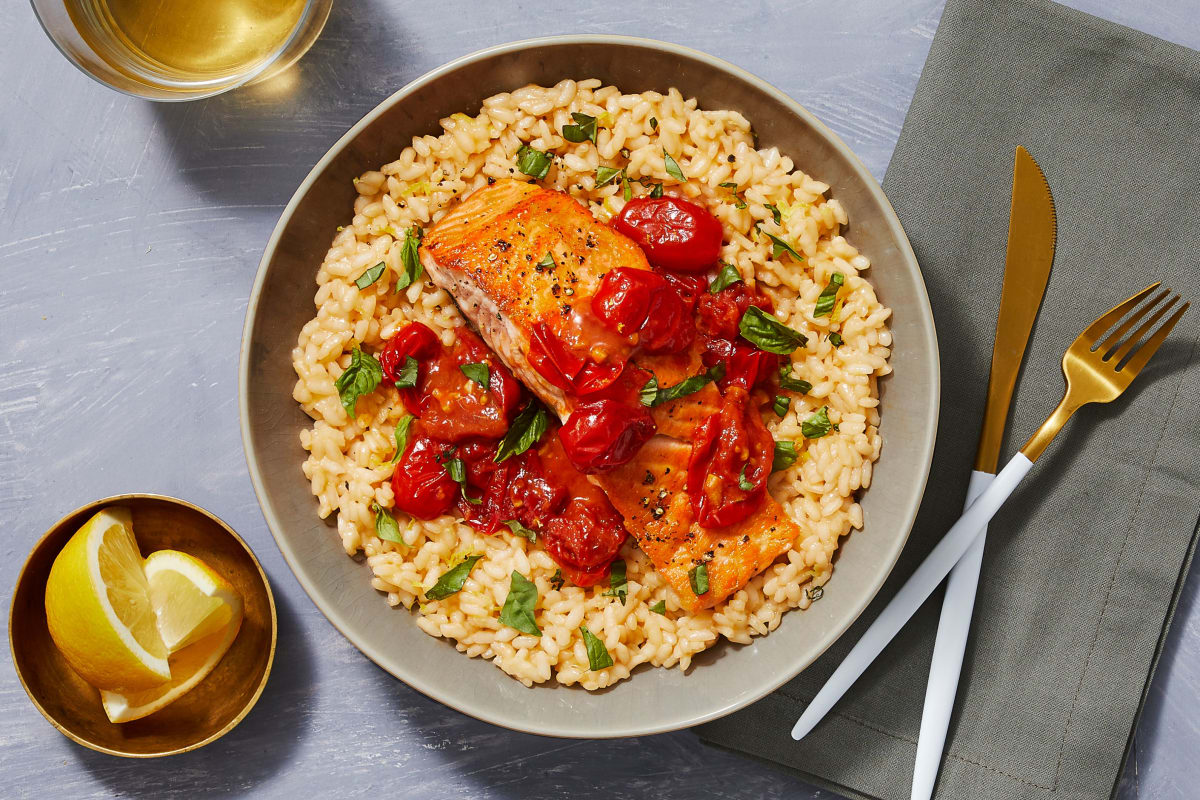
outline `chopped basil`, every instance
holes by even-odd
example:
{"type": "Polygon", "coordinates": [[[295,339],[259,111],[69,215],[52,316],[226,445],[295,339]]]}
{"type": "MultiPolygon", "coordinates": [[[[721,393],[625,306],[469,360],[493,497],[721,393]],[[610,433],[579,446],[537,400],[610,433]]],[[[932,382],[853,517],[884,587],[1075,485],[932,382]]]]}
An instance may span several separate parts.
{"type": "Polygon", "coordinates": [[[782,215],[780,210],[773,204],[768,203],[763,206],[771,212],[773,220],[776,225],[780,225],[782,220],[782,215]]]}
{"type": "Polygon", "coordinates": [[[575,143],[580,143],[586,141],[596,142],[597,134],[597,121],[595,117],[577,112],[571,112],[575,124],[563,125],[561,133],[566,140],[575,143]]]}
{"type": "Polygon", "coordinates": [[[625,202],[629,202],[632,198],[632,188],[628,179],[623,174],[622,179],[622,194],[625,202]]]}
{"type": "Polygon", "coordinates": [[[659,183],[654,183],[650,190],[649,197],[654,198],[661,198],[663,195],[663,184],[659,183]]]}
{"type": "Polygon", "coordinates": [[[535,614],[538,597],[536,585],[515,570],[511,574],[509,592],[504,602],[499,618],[500,623],[525,633],[539,637],[543,634],[536,624],[535,614]]]}
{"type": "Polygon", "coordinates": [[[792,364],[788,363],[780,367],[779,378],[780,387],[785,390],[794,391],[803,394],[807,394],[812,388],[812,384],[805,380],[793,377],[791,373],[792,364]]]}
{"type": "Polygon", "coordinates": [[[818,317],[827,315],[831,313],[835,304],[838,291],[844,283],[844,274],[836,272],[831,275],[829,282],[819,295],[815,307],[813,316],[818,317]]]}
{"type": "Polygon", "coordinates": [[[775,441],[774,454],[772,468],[772,472],[783,470],[791,466],[799,457],[793,442],[783,441],[775,441]]]}
{"type": "Polygon", "coordinates": [[[540,269],[553,269],[556,265],[553,256],[551,252],[547,252],[545,256],[535,265],[540,269]]]}
{"type": "Polygon", "coordinates": [[[402,545],[406,545],[401,535],[398,523],[394,517],[385,509],[377,503],[372,503],[372,509],[375,514],[375,533],[381,539],[398,543],[402,545]]]}
{"type": "Polygon", "coordinates": [[[824,590],[822,586],[818,586],[814,587],[811,587],[805,591],[810,601],[816,601],[822,598],[824,593],[824,590]]]}
{"type": "Polygon", "coordinates": [[[412,388],[416,386],[418,375],[418,363],[415,357],[411,356],[407,356],[396,378],[395,385],[398,388],[412,388]]]}
{"type": "Polygon", "coordinates": [[[625,170],[601,165],[596,169],[596,188],[601,187],[619,178],[622,178],[625,170]]]}
{"type": "Polygon", "coordinates": [[[545,179],[552,163],[552,156],[548,153],[537,150],[524,143],[519,149],[516,165],[518,170],[522,173],[538,180],[545,179]]]}
{"type": "Polygon", "coordinates": [[[381,261],[379,263],[369,268],[356,279],[355,283],[358,289],[363,290],[375,283],[387,268],[385,262],[381,261]]]}
{"type": "Polygon", "coordinates": [[[830,332],[827,338],[829,342],[835,347],[840,347],[844,342],[843,337],[837,332],[830,332]]]}
{"type": "Polygon", "coordinates": [[[402,456],[407,449],[410,427],[415,418],[412,414],[405,414],[397,423],[395,428],[394,435],[396,446],[396,450],[391,463],[396,463],[402,456]]]}
{"type": "Polygon", "coordinates": [[[730,181],[717,184],[721,188],[726,188],[730,190],[732,198],[737,209],[744,209],[748,205],[738,191],[738,183],[730,181]]]}
{"type": "Polygon", "coordinates": [[[459,484],[461,489],[462,495],[469,503],[478,505],[482,503],[482,498],[471,498],[468,493],[468,486],[466,478],[466,464],[461,458],[453,457],[443,462],[443,465],[452,480],[459,484]]]}
{"type": "Polygon", "coordinates": [[[790,406],[790,398],[785,395],[777,395],[774,399],[773,408],[774,412],[780,417],[784,417],[786,414],[790,406]]]}
{"type": "Polygon", "coordinates": [[[709,591],[709,584],[708,573],[706,564],[700,564],[689,570],[689,579],[692,591],[698,596],[705,594],[709,591]]]}
{"type": "Polygon", "coordinates": [[[444,599],[460,591],[474,566],[483,556],[479,555],[471,555],[442,574],[434,585],[425,594],[426,599],[431,601],[444,599]]]}
{"type": "Polygon", "coordinates": [[[536,543],[537,539],[536,532],[525,526],[519,521],[515,519],[502,521],[514,534],[527,539],[532,543],[536,543]]]}
{"type": "Polygon", "coordinates": [[[547,429],[547,414],[544,408],[532,401],[515,419],[499,445],[494,461],[499,464],[510,457],[525,452],[537,442],[547,429]]]}
{"type": "Polygon", "coordinates": [[[746,478],[746,470],[748,466],[747,462],[743,467],[739,475],[739,488],[743,491],[753,491],[755,487],[755,484],[746,478]]]}
{"type": "Polygon", "coordinates": [[[660,615],[666,615],[666,608],[664,600],[660,600],[649,606],[649,610],[660,615]]]}
{"type": "Polygon", "coordinates": [[[781,238],[766,232],[759,230],[770,239],[773,245],[772,250],[772,258],[779,259],[785,251],[799,261],[803,261],[804,257],[797,252],[792,245],[781,238]]]}
{"type": "Polygon", "coordinates": [[[550,580],[551,587],[556,590],[561,590],[565,582],[561,568],[558,568],[550,580]]]}
{"type": "Polygon", "coordinates": [[[685,183],[687,179],[675,159],[664,149],[663,153],[666,173],[671,177],[685,183]]]}
{"type": "Polygon", "coordinates": [[[489,365],[485,362],[479,362],[460,365],[460,369],[465,376],[472,381],[482,386],[486,389],[488,387],[490,376],[489,365]]]}
{"type": "Polygon", "coordinates": [[[358,398],[374,391],[382,380],[383,372],[380,362],[372,355],[356,347],[352,352],[350,364],[335,382],[341,402],[348,416],[352,419],[356,416],[355,409],[358,398]]]}
{"type": "Polygon", "coordinates": [[[739,323],[739,331],[742,337],[746,339],[762,350],[781,355],[790,355],[795,349],[806,344],[807,336],[785,325],[772,315],[751,304],[746,310],[739,323]]]}
{"type": "Polygon", "coordinates": [[[710,294],[716,294],[729,286],[742,281],[742,276],[735,266],[725,262],[721,262],[722,266],[720,271],[709,287],[710,294]]]}
{"type": "Polygon", "coordinates": [[[602,641],[589,631],[587,627],[581,625],[580,630],[583,636],[588,658],[590,671],[594,671],[613,666],[613,661],[602,641]]]}
{"type": "Polygon", "coordinates": [[[731,181],[727,182],[723,182],[717,185],[721,188],[727,188],[735,192],[738,188],[738,183],[731,181]]]}
{"type": "Polygon", "coordinates": [[[404,241],[401,248],[401,260],[403,269],[397,279],[395,290],[398,293],[421,278],[424,270],[419,257],[419,249],[420,243],[423,238],[423,230],[416,226],[411,226],[405,233],[404,241]]]}
{"type": "Polygon", "coordinates": [[[652,130],[656,130],[658,126],[658,122],[656,118],[652,116],[649,120],[650,125],[652,130]]]}
{"type": "Polygon", "coordinates": [[[604,592],[604,596],[612,596],[618,598],[623,605],[626,601],[627,595],[627,569],[625,560],[618,559],[613,561],[610,567],[610,589],[604,592]]]}
{"type": "Polygon", "coordinates": [[[707,383],[719,381],[724,377],[726,369],[724,363],[719,362],[705,372],[688,378],[670,387],[658,388],[657,377],[651,377],[639,392],[641,403],[646,406],[653,407],[693,394],[701,390],[707,383]]]}
{"type": "Polygon", "coordinates": [[[824,405],[820,410],[802,422],[802,434],[807,438],[813,439],[820,438],[826,435],[836,428],[831,422],[828,416],[828,409],[824,405]]]}

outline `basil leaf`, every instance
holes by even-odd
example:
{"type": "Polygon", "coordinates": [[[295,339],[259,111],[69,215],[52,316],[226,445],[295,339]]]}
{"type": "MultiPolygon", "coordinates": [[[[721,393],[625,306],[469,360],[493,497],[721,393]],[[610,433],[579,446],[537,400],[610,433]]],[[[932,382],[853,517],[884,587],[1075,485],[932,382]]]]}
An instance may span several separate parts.
{"type": "Polygon", "coordinates": [[[739,193],[738,190],[738,183],[730,181],[717,184],[721,188],[726,188],[730,190],[732,198],[737,209],[744,209],[748,205],[739,193]]]}
{"type": "Polygon", "coordinates": [[[624,560],[618,559],[613,561],[610,567],[610,589],[603,592],[604,596],[612,596],[618,598],[623,605],[626,601],[627,595],[627,566],[624,560]]]}
{"type": "Polygon", "coordinates": [[[538,597],[536,585],[515,570],[511,574],[509,591],[502,608],[499,618],[500,623],[525,633],[539,637],[543,634],[536,624],[535,614],[538,597]]]}
{"type": "Polygon", "coordinates": [[[775,205],[767,203],[763,206],[772,213],[773,220],[776,225],[780,225],[782,220],[782,215],[780,210],[775,205]]]}
{"type": "Polygon", "coordinates": [[[532,543],[536,543],[537,539],[536,532],[526,527],[519,521],[515,519],[502,521],[514,534],[527,539],[532,543]]]}
{"type": "Polygon", "coordinates": [[[663,184],[657,183],[652,186],[649,195],[650,198],[661,198],[663,195],[663,184]]]}
{"type": "Polygon", "coordinates": [[[816,601],[822,598],[825,591],[821,585],[816,587],[811,587],[806,590],[806,594],[811,601],[816,601]]]}
{"type": "Polygon", "coordinates": [[[836,298],[838,291],[844,283],[844,275],[841,273],[833,273],[830,278],[829,282],[818,297],[814,311],[814,318],[830,314],[836,302],[836,298]]]}
{"type": "Polygon", "coordinates": [[[396,378],[395,385],[398,388],[415,388],[418,376],[418,363],[415,357],[411,356],[407,356],[396,378]]]}
{"type": "Polygon", "coordinates": [[[660,615],[666,615],[666,608],[664,600],[660,600],[649,606],[649,610],[660,615]]]}
{"type": "Polygon", "coordinates": [[[419,249],[420,243],[423,238],[423,230],[416,226],[411,226],[405,233],[405,237],[401,249],[401,259],[403,270],[396,280],[395,292],[399,292],[418,280],[423,276],[424,270],[419,257],[419,249]]]}
{"type": "Polygon", "coordinates": [[[653,407],[693,394],[701,390],[707,383],[721,380],[724,376],[726,369],[724,363],[719,362],[705,372],[688,378],[670,387],[658,388],[656,377],[652,377],[642,388],[639,392],[639,397],[643,405],[653,407]]]}
{"type": "Polygon", "coordinates": [[[624,201],[629,202],[632,198],[632,188],[630,183],[624,175],[622,177],[622,192],[624,201]]]}
{"type": "Polygon", "coordinates": [[[746,479],[746,470],[748,466],[748,462],[742,469],[739,475],[739,488],[744,491],[748,492],[754,490],[756,484],[746,479]]]}
{"type": "Polygon", "coordinates": [[[807,381],[802,379],[796,378],[791,375],[792,364],[786,364],[780,367],[779,378],[779,382],[782,389],[793,391],[803,394],[807,394],[812,389],[812,385],[807,381]]]}
{"type": "Polygon", "coordinates": [[[461,372],[469,379],[482,386],[486,389],[488,387],[490,376],[489,365],[485,362],[478,362],[460,365],[461,372]]]}
{"type": "Polygon", "coordinates": [[[352,351],[350,364],[335,382],[341,402],[348,416],[352,419],[356,417],[355,409],[358,398],[372,392],[378,387],[383,375],[382,365],[374,356],[357,347],[352,351]]]}
{"type": "Polygon", "coordinates": [[[717,185],[721,188],[726,188],[735,191],[738,189],[738,183],[731,181],[727,182],[723,182],[717,185]]]}
{"type": "Polygon", "coordinates": [[[563,138],[574,143],[580,143],[586,141],[596,142],[597,132],[596,118],[579,112],[572,112],[571,115],[576,124],[564,125],[561,130],[563,138]]]}
{"type": "Polygon", "coordinates": [[[581,625],[580,630],[583,636],[588,658],[590,671],[594,671],[613,666],[613,661],[602,641],[589,631],[587,627],[581,625]]]}
{"type": "Polygon", "coordinates": [[[746,310],[739,323],[739,331],[742,337],[746,339],[762,350],[781,355],[790,355],[795,349],[806,344],[807,336],[785,325],[772,315],[751,304],[746,310]]]}
{"type": "Polygon", "coordinates": [[[500,463],[512,456],[521,454],[534,445],[547,430],[547,412],[539,404],[531,402],[515,419],[499,445],[494,461],[500,463]]]}
{"type": "Polygon", "coordinates": [[[565,582],[561,569],[560,567],[550,579],[551,587],[556,590],[561,590],[565,582]]]}
{"type": "Polygon", "coordinates": [[[761,230],[760,232],[767,236],[772,242],[772,258],[779,259],[785,251],[799,261],[803,261],[804,257],[797,252],[794,247],[781,238],[761,230]]]}
{"type": "Polygon", "coordinates": [[[827,336],[828,340],[835,348],[841,346],[844,342],[843,337],[837,332],[832,332],[827,336]]]}
{"type": "Polygon", "coordinates": [[[656,118],[652,116],[649,120],[650,125],[652,130],[656,130],[658,126],[658,122],[656,118]]]}
{"type": "Polygon", "coordinates": [[[552,156],[548,153],[534,149],[526,144],[522,144],[518,151],[516,167],[522,173],[538,180],[545,179],[552,163],[552,156]]]}
{"type": "Polygon", "coordinates": [[[402,456],[407,448],[409,437],[409,432],[411,425],[415,418],[412,414],[407,414],[397,422],[394,433],[396,446],[396,450],[391,462],[396,463],[402,456]]]}
{"type": "Polygon", "coordinates": [[[715,295],[727,287],[743,280],[737,268],[731,264],[722,261],[722,267],[720,271],[709,287],[709,292],[715,295]]]}
{"type": "Polygon", "coordinates": [[[407,546],[401,535],[398,523],[394,517],[385,509],[377,503],[372,503],[372,509],[375,514],[375,533],[381,539],[398,543],[407,546]]]}
{"type": "Polygon", "coordinates": [[[687,179],[675,159],[664,149],[663,153],[666,173],[671,177],[685,183],[687,179]]]}
{"type": "Polygon", "coordinates": [[[556,265],[552,253],[548,252],[536,265],[539,271],[542,269],[554,269],[556,265]]]}
{"type": "Polygon", "coordinates": [[[377,264],[369,268],[355,280],[355,284],[359,290],[365,289],[373,284],[378,280],[385,270],[387,265],[382,261],[377,264]]]}
{"type": "Polygon", "coordinates": [[[789,467],[798,459],[798,455],[794,442],[782,441],[775,441],[774,454],[772,468],[772,472],[780,471],[789,467]]]}
{"type": "Polygon", "coordinates": [[[425,594],[426,599],[431,601],[444,599],[460,591],[463,587],[471,571],[476,563],[482,559],[483,555],[471,555],[442,574],[434,585],[425,594]]]}
{"type": "Polygon", "coordinates": [[[692,568],[689,572],[689,579],[692,590],[697,596],[705,594],[709,591],[709,583],[707,567],[704,563],[692,568]]]}
{"type": "Polygon", "coordinates": [[[827,407],[823,406],[820,410],[802,422],[802,434],[807,438],[813,439],[820,438],[828,434],[834,427],[828,416],[827,407]]]}
{"type": "Polygon", "coordinates": [[[785,395],[777,395],[774,400],[773,407],[774,412],[780,417],[784,417],[786,414],[790,406],[790,398],[785,395]]]}
{"type": "Polygon", "coordinates": [[[619,177],[623,176],[624,169],[620,169],[601,165],[597,168],[596,175],[596,188],[599,188],[613,181],[619,177]]]}
{"type": "Polygon", "coordinates": [[[466,464],[461,458],[453,457],[443,462],[444,467],[452,480],[459,484],[463,498],[467,500],[470,504],[478,505],[482,503],[482,498],[473,498],[468,495],[468,486],[466,478],[466,464]]]}

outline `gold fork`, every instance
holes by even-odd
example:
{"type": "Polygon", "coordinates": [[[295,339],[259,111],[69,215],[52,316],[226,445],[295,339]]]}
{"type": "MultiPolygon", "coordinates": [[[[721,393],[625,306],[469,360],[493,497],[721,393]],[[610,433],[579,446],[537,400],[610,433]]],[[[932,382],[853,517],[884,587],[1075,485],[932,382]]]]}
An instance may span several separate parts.
{"type": "Polygon", "coordinates": [[[1111,309],[1082,331],[1063,356],[1063,370],[1068,384],[1063,399],[1051,415],[964,513],[869,628],[806,709],[792,730],[793,739],[801,739],[821,720],[942,581],[1001,506],[1073,413],[1087,403],[1109,403],[1123,392],[1152,357],[1190,305],[1186,301],[1155,331],[1155,326],[1180,298],[1166,289],[1136,310],[1133,310],[1161,284],[1155,283],[1111,309]],[[1112,329],[1131,310],[1135,313],[1112,329]]]}

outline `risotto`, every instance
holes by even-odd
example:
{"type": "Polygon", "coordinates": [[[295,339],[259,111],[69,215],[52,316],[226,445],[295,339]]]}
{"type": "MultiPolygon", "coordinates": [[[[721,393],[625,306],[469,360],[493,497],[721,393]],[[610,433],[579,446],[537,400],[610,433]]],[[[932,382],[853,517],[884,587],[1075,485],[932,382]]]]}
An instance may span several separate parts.
{"type": "Polygon", "coordinates": [[[675,91],[628,94],[593,79],[529,87],[487,98],[476,117],[458,113],[441,121],[442,134],[416,137],[396,160],[357,178],[354,216],[336,235],[317,273],[316,314],[302,329],[292,358],[297,375],[294,397],[315,422],[300,434],[308,458],[302,463],[323,519],[334,513],[345,553],[364,554],[373,586],[393,605],[412,610],[422,631],[451,641],[468,656],[485,658],[528,686],[551,680],[595,690],[623,680],[640,664],[688,669],[693,656],[724,638],[741,644],[775,629],[788,609],[806,608],[821,597],[841,537],[863,524],[856,493],[868,487],[880,447],[877,378],[890,373],[888,315],[863,274],[870,262],[839,234],[848,219],[837,200],[825,197],[828,186],[805,174],[775,148],[756,150],[751,124],[735,111],[704,110],[675,91]],[[785,554],[713,608],[690,613],[632,538],[623,545],[627,597],[600,586],[584,588],[561,582],[555,561],[541,546],[507,530],[484,536],[452,515],[422,521],[397,512],[398,532],[379,538],[376,509],[394,509],[392,479],[396,427],[407,414],[394,386],[361,396],[351,420],[335,386],[359,346],[375,350],[410,322],[422,322],[450,346],[465,321],[451,297],[426,277],[395,293],[389,280],[360,286],[356,279],[381,261],[395,276],[403,273],[406,230],[433,224],[460,198],[498,178],[523,178],[516,164],[523,145],[554,156],[541,185],[569,193],[605,223],[620,212],[633,188],[665,183],[665,191],[705,206],[724,228],[721,259],[770,298],[776,318],[809,340],[791,355],[794,373],[812,385],[780,415],[768,412],[763,419],[776,442],[792,442],[799,458],[769,477],[769,492],[803,531],[785,554]],[[498,621],[515,571],[536,586],[538,637],[498,621]],[[426,595],[442,575],[471,556],[479,556],[458,592],[432,600],[426,595]],[[571,113],[596,119],[594,137],[568,142],[561,130],[577,121],[571,113]],[[595,670],[583,629],[605,647],[613,664],[595,670]],[[844,280],[832,310],[817,311],[819,299],[839,274],[844,280]],[[825,410],[829,434],[806,438],[805,422],[825,410]],[[597,169],[617,161],[625,166],[618,180],[598,180],[597,169]],[[801,260],[783,252],[784,242],[801,260]]]}

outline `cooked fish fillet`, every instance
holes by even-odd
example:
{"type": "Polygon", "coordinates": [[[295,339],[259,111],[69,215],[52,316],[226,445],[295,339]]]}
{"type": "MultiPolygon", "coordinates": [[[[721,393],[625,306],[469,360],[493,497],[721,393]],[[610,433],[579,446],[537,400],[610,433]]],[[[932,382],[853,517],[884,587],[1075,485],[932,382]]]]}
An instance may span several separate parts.
{"type": "MultiPolygon", "coordinates": [[[[469,195],[427,232],[419,256],[434,282],[451,294],[494,351],[528,388],[564,421],[574,406],[573,400],[543,378],[526,357],[533,328],[542,323],[563,340],[584,342],[597,361],[626,344],[584,314],[605,273],[616,268],[650,269],[643,252],[634,242],[596,219],[569,195],[515,180],[500,180],[469,195]]],[[[769,495],[757,513],[741,523],[720,529],[704,529],[693,521],[691,500],[684,487],[694,428],[717,411],[721,395],[710,384],[699,392],[653,409],[659,432],[629,463],[608,474],[592,476],[625,519],[627,528],[688,609],[708,608],[734,592],[789,548],[801,531],[769,495]],[[699,597],[692,591],[688,573],[700,563],[706,564],[710,590],[699,597]]],[[[703,371],[698,344],[685,353],[658,356],[639,354],[633,363],[655,374],[661,386],[669,386],[703,371]]]]}

